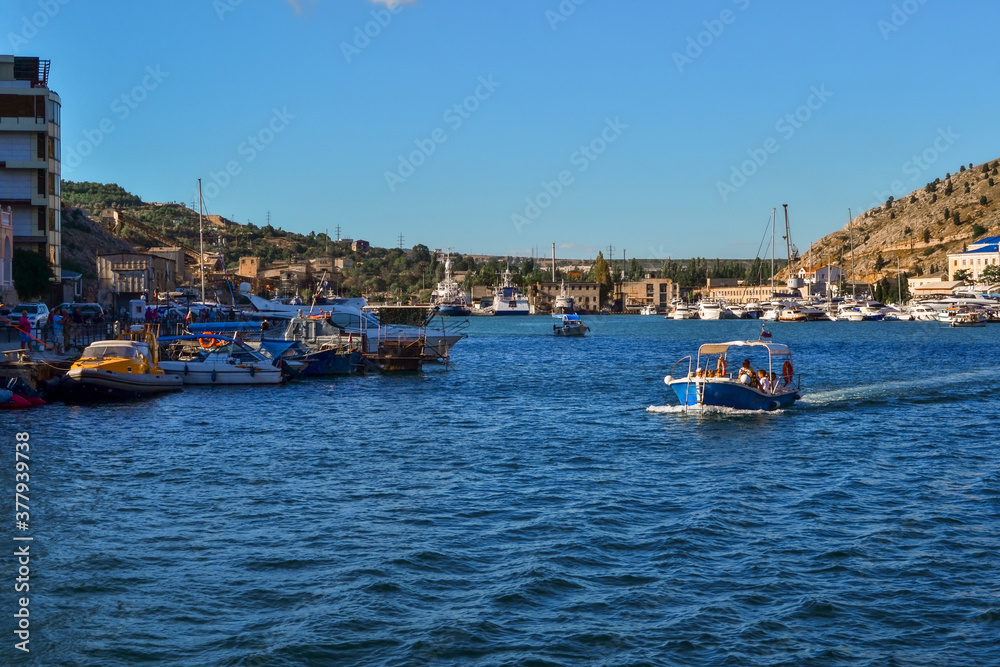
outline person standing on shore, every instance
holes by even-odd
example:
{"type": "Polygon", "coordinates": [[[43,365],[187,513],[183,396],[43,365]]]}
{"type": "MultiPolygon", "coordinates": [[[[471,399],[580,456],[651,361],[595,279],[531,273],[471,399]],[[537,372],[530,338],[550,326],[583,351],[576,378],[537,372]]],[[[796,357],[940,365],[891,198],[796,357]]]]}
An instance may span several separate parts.
{"type": "Polygon", "coordinates": [[[24,350],[30,348],[31,332],[31,322],[28,320],[26,311],[22,311],[21,316],[18,321],[18,325],[17,327],[20,333],[19,337],[20,341],[20,349],[24,350]]]}

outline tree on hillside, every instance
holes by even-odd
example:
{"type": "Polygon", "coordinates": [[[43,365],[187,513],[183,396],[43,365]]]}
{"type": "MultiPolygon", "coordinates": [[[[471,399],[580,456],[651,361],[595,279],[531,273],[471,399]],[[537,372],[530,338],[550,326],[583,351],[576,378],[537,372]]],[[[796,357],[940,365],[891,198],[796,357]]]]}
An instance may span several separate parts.
{"type": "Polygon", "coordinates": [[[590,280],[599,284],[599,297],[602,305],[613,289],[613,282],[611,276],[609,267],[603,256],[603,252],[599,251],[590,273],[590,280]]]}
{"type": "Polygon", "coordinates": [[[51,267],[46,257],[38,253],[21,249],[15,249],[12,256],[12,279],[19,298],[26,301],[41,298],[48,293],[50,286],[50,281],[53,275],[51,267]]]}

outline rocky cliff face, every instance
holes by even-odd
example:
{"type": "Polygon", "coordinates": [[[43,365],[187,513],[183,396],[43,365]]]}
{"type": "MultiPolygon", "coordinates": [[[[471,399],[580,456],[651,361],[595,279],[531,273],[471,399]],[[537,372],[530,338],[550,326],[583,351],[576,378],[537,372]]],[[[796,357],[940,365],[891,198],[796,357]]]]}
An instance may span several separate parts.
{"type": "Polygon", "coordinates": [[[84,274],[86,278],[96,278],[96,257],[98,253],[131,252],[135,250],[129,243],[113,237],[82,208],[63,207],[62,212],[62,253],[63,267],[69,270],[78,271],[84,274]]]}
{"type": "MultiPolygon", "coordinates": [[[[950,173],[903,197],[891,200],[854,218],[852,224],[823,238],[812,246],[812,267],[831,262],[850,271],[851,259],[851,225],[853,229],[855,273],[858,280],[872,282],[884,276],[895,276],[898,258],[900,270],[911,275],[931,274],[947,271],[947,253],[961,252],[966,244],[981,236],[1000,234],[1000,181],[1000,160],[978,165],[967,165],[957,173],[950,173]]],[[[809,258],[806,250],[796,268],[809,265],[809,258]]]]}

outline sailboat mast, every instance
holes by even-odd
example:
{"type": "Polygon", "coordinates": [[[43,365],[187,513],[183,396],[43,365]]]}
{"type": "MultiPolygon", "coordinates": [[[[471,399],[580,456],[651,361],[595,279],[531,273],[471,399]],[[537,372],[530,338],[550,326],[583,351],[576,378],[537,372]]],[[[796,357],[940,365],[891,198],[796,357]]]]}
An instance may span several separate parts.
{"type": "Polygon", "coordinates": [[[772,241],[771,246],[772,250],[771,267],[771,278],[772,298],[774,294],[775,257],[775,242],[776,236],[775,232],[776,216],[776,208],[772,208],[772,218],[771,222],[772,230],[772,241]]]}
{"type": "Polygon", "coordinates": [[[205,302],[205,285],[204,262],[205,264],[204,253],[203,224],[202,215],[203,206],[202,189],[202,183],[200,178],[198,179],[199,195],[199,227],[200,247],[201,301],[204,306],[205,302]]]}
{"type": "Polygon", "coordinates": [[[554,283],[556,279],[556,265],[555,248],[555,244],[553,241],[552,246],[552,282],[554,283]]]}
{"type": "Polygon", "coordinates": [[[901,288],[900,258],[897,255],[897,298],[899,304],[903,305],[903,302],[901,288]]]}
{"type": "Polygon", "coordinates": [[[851,272],[852,294],[852,298],[856,298],[855,289],[856,289],[854,257],[853,234],[853,217],[850,207],[849,210],[849,225],[851,249],[851,264],[852,268],[851,272]]]}
{"type": "Polygon", "coordinates": [[[788,213],[787,209],[789,205],[783,204],[785,223],[785,233],[786,247],[788,262],[789,277],[791,277],[791,259],[792,261],[791,249],[792,245],[790,237],[788,213]]]}

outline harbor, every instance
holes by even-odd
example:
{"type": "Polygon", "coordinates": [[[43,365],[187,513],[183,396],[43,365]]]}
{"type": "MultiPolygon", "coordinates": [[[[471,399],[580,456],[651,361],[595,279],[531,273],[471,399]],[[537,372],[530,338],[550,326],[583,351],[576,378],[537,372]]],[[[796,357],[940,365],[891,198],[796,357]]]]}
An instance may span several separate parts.
{"type": "Polygon", "coordinates": [[[453,348],[450,367],[426,365],[421,373],[314,378],[268,387],[190,387],[142,401],[84,406],[49,405],[28,413],[45,545],[44,584],[32,591],[49,620],[37,633],[39,661],[57,665],[67,659],[113,666],[160,659],[175,664],[362,664],[475,662],[485,655],[516,655],[524,644],[546,638],[532,652],[553,661],[578,663],[606,650],[667,662],[718,662],[727,657],[797,653],[823,662],[841,645],[855,658],[930,656],[943,663],[990,662],[995,647],[992,555],[999,551],[994,494],[997,455],[989,402],[999,390],[994,328],[953,329],[936,322],[769,324],[775,339],[793,349],[803,397],[788,409],[762,413],[683,410],[662,379],[672,365],[707,340],[757,339],[761,323],[741,320],[666,322],[660,317],[587,316],[587,338],[567,342],[551,335],[550,317],[471,318],[468,337],[453,348]],[[912,629],[933,619],[964,639],[945,656],[937,637],[912,629]],[[878,364],[857,359],[857,350],[877,350],[878,364]],[[562,634],[569,614],[576,618],[572,635],[562,634]],[[402,628],[389,619],[425,618],[402,628]]]}

